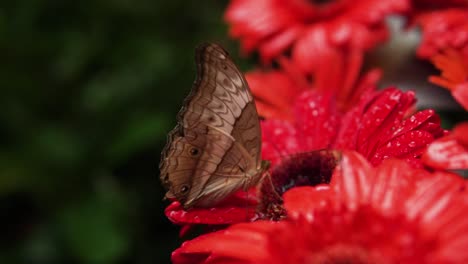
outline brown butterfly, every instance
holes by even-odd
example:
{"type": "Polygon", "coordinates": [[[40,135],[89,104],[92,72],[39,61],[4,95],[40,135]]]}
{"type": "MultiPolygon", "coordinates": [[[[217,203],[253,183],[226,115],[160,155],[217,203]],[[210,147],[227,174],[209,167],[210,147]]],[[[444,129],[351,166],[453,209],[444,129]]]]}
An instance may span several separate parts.
{"type": "Polygon", "coordinates": [[[166,198],[175,198],[187,209],[194,207],[210,207],[217,203],[230,194],[242,188],[246,189],[257,184],[268,167],[268,162],[261,160],[261,133],[258,114],[249,88],[243,75],[223,48],[216,44],[204,44],[197,48],[196,53],[197,78],[177,117],[178,123],[174,129],[168,134],[168,141],[162,153],[160,164],[160,177],[163,184],[167,189],[166,198]]]}

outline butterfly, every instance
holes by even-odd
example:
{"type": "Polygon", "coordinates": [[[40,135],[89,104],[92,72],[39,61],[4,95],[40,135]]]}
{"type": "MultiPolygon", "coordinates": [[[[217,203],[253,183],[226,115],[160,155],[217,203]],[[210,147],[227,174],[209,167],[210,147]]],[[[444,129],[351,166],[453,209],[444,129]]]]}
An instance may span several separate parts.
{"type": "Polygon", "coordinates": [[[257,185],[268,168],[270,163],[261,159],[261,130],[257,110],[249,87],[243,75],[230,57],[227,51],[217,44],[203,44],[196,49],[196,57],[197,77],[190,93],[185,100],[177,118],[177,125],[168,135],[167,143],[162,152],[160,164],[160,178],[167,191],[165,197],[169,199],[175,199],[181,203],[186,210],[194,207],[210,207],[218,203],[229,195],[241,189],[246,190],[250,187],[257,185]]]}

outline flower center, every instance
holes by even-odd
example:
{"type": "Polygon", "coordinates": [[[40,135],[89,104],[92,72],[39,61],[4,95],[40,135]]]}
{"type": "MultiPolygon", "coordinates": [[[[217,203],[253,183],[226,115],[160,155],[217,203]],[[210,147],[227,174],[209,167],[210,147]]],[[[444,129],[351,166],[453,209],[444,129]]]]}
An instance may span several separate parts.
{"type": "Polygon", "coordinates": [[[333,171],[337,164],[340,155],[337,151],[327,150],[320,150],[311,152],[294,154],[283,159],[280,164],[276,166],[272,169],[270,177],[267,177],[262,183],[260,190],[260,197],[261,201],[258,210],[259,215],[264,219],[279,220],[285,217],[286,213],[283,207],[283,203],[282,194],[294,187],[299,186],[313,186],[330,182],[333,171]]]}
{"type": "Polygon", "coordinates": [[[314,5],[325,5],[333,2],[336,0],[309,0],[310,3],[314,5]]]}

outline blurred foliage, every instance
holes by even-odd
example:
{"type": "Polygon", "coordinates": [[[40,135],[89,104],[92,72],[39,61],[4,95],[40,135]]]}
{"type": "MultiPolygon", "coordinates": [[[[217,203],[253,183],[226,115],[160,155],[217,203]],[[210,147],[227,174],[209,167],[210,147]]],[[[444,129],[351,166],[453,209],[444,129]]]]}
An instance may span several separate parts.
{"type": "MultiPolygon", "coordinates": [[[[226,27],[223,23],[222,14],[227,1],[192,1],[108,0],[92,1],[25,0],[0,2],[0,49],[2,61],[0,68],[1,105],[0,118],[0,208],[1,214],[0,263],[169,263],[170,252],[179,245],[178,228],[170,224],[162,213],[166,203],[162,202],[163,193],[158,178],[159,153],[165,142],[165,135],[175,124],[175,116],[194,79],[194,47],[202,42],[214,40],[226,44],[226,27]]],[[[228,41],[228,49],[235,50],[235,44],[228,41]]]]}

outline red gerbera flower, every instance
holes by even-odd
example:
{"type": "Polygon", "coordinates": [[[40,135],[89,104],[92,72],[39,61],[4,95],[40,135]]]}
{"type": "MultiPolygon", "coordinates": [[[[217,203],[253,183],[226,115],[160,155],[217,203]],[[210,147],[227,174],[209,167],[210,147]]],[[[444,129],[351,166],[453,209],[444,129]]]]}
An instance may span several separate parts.
{"type": "MultiPolygon", "coordinates": [[[[467,51],[464,57],[461,53],[453,49],[449,49],[439,53],[431,58],[432,61],[435,66],[442,71],[441,76],[431,76],[429,80],[433,83],[439,85],[448,89],[456,100],[468,111],[468,44],[467,47],[467,51]]],[[[467,37],[468,35],[468,26],[467,28],[467,37]]]]}
{"type": "Polygon", "coordinates": [[[384,19],[389,15],[406,11],[409,7],[408,0],[383,0],[379,1],[367,0],[352,1],[348,0],[332,1],[318,1],[314,2],[302,0],[293,1],[281,0],[232,0],[225,13],[225,19],[230,25],[230,36],[241,39],[242,49],[248,54],[256,48],[259,52],[263,62],[268,62],[292,47],[292,56],[295,62],[302,66],[318,62],[313,59],[318,54],[323,54],[328,51],[343,48],[353,50],[367,50],[386,39],[388,34],[384,19]]]}
{"type": "Polygon", "coordinates": [[[468,224],[466,220],[467,202],[466,184],[463,179],[452,174],[440,173],[431,174],[423,170],[413,169],[401,160],[390,160],[373,169],[364,158],[355,153],[345,154],[339,169],[335,173],[330,187],[295,187],[284,195],[287,219],[279,222],[261,221],[234,225],[224,230],[204,235],[185,243],[171,255],[173,263],[312,263],[468,263],[468,224]]]}
{"type": "Polygon", "coordinates": [[[422,31],[422,40],[416,54],[422,58],[430,58],[438,54],[438,52],[450,49],[455,49],[460,51],[463,56],[468,57],[468,22],[466,18],[468,17],[468,3],[466,8],[452,8],[434,11],[424,12],[415,16],[414,21],[415,24],[420,26],[422,31]]]}
{"type": "Polygon", "coordinates": [[[425,165],[438,169],[454,170],[457,169],[468,169],[468,122],[464,122],[456,126],[453,130],[451,134],[437,140],[430,144],[423,155],[422,159],[425,165]]]}
{"type": "Polygon", "coordinates": [[[385,158],[396,157],[406,159],[417,165],[420,156],[428,144],[445,133],[440,126],[440,120],[433,110],[424,110],[406,117],[415,102],[414,92],[403,92],[395,88],[388,88],[381,91],[368,91],[362,94],[359,103],[345,112],[340,112],[333,95],[323,94],[313,91],[308,91],[302,94],[295,103],[295,121],[273,120],[267,120],[262,123],[262,152],[264,159],[270,160],[273,165],[281,162],[281,157],[289,154],[322,149],[347,149],[356,150],[367,158],[374,165],[381,163],[385,158]]]}
{"type": "Polygon", "coordinates": [[[290,120],[294,119],[293,110],[293,105],[299,95],[306,90],[313,90],[323,93],[334,94],[337,106],[340,110],[344,111],[357,103],[362,93],[368,90],[375,89],[377,81],[381,78],[381,70],[375,69],[370,71],[360,77],[363,60],[363,54],[359,52],[348,54],[342,52],[338,52],[333,54],[328,54],[328,60],[317,59],[317,63],[321,66],[312,75],[308,75],[301,72],[295,64],[283,57],[278,60],[283,69],[279,70],[262,71],[258,70],[250,72],[245,75],[254,96],[257,108],[260,115],[268,119],[272,118],[290,120]]]}

